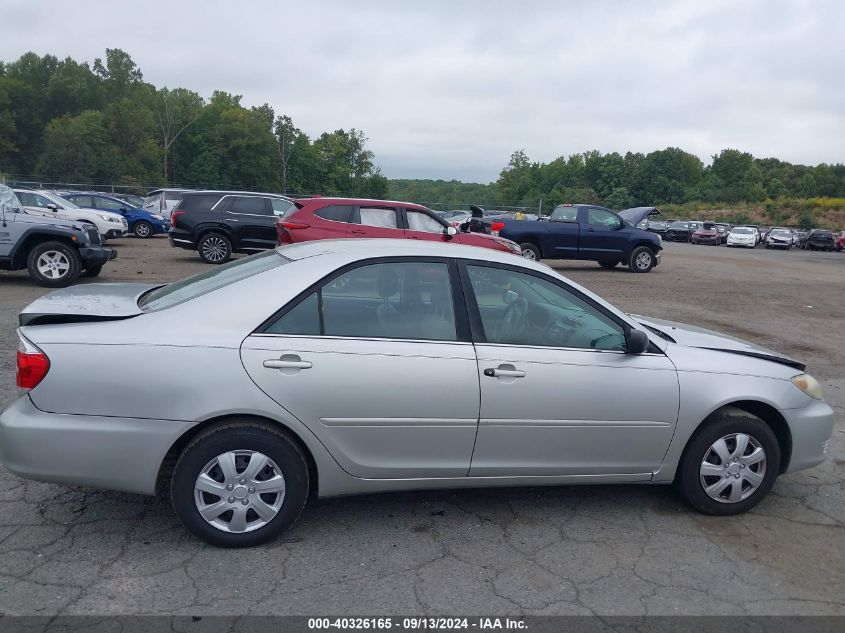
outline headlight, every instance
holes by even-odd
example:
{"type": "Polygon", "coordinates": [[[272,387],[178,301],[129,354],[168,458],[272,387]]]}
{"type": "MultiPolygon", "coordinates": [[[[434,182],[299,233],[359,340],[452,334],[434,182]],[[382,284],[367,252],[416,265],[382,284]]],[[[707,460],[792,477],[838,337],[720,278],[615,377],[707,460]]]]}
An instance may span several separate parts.
{"type": "Polygon", "coordinates": [[[163,216],[162,216],[158,214],[151,214],[153,218],[158,220],[163,221],[164,220],[163,216]]]}
{"type": "Polygon", "coordinates": [[[822,389],[817,380],[808,374],[801,374],[792,378],[792,383],[804,393],[813,398],[820,400],[822,399],[822,389]]]}
{"type": "Polygon", "coordinates": [[[99,214],[99,217],[105,221],[113,223],[120,223],[120,220],[111,216],[103,214],[99,214]]]}

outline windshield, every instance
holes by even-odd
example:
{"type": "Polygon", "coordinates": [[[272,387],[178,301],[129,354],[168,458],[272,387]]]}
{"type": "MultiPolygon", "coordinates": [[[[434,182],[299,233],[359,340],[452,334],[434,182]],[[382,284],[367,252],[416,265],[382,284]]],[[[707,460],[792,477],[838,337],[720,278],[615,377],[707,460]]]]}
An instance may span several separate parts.
{"type": "Polygon", "coordinates": [[[12,190],[4,185],[0,184],[0,206],[2,206],[4,211],[23,208],[20,201],[12,190]]]}
{"type": "Polygon", "coordinates": [[[263,253],[239,259],[190,277],[150,291],[139,299],[138,306],[145,311],[154,311],[166,309],[242,280],[267,271],[291,261],[274,250],[270,250],[263,253]]]}
{"type": "Polygon", "coordinates": [[[676,221],[671,224],[670,228],[688,229],[690,225],[686,222],[680,221],[676,221]]]}
{"type": "Polygon", "coordinates": [[[74,203],[66,199],[52,193],[44,191],[37,192],[44,197],[48,198],[52,202],[63,208],[68,209],[79,209],[80,207],[74,203]]]}
{"type": "Polygon", "coordinates": [[[791,237],[791,233],[787,230],[781,229],[775,229],[771,231],[771,236],[787,237],[791,237]]]}
{"type": "Polygon", "coordinates": [[[732,233],[741,234],[752,234],[753,230],[749,228],[745,227],[737,227],[731,230],[732,233]]]}

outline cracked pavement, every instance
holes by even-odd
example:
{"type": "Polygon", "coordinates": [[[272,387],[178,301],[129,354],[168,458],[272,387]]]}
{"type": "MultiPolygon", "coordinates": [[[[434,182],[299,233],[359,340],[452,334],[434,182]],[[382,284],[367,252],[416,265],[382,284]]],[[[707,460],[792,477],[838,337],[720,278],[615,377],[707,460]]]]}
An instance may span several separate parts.
{"type": "MultiPolygon", "coordinates": [[[[751,251],[669,244],[662,265],[648,276],[602,270],[592,264],[556,263],[563,273],[628,311],[684,321],[746,337],[802,359],[825,387],[827,401],[838,411],[830,459],[820,467],[781,477],[768,497],[747,515],[723,518],[695,515],[668,487],[624,486],[495,489],[398,493],[320,500],[310,504],[292,529],[272,544],[247,550],[214,549],[193,538],[181,527],[166,499],[25,481],[0,468],[0,613],[9,615],[132,614],[217,615],[252,614],[515,614],[688,615],[701,614],[808,615],[845,614],[845,375],[843,318],[845,310],[845,254],[751,251]]],[[[172,280],[205,268],[193,254],[172,250],[162,238],[147,241],[118,240],[119,259],[107,266],[100,281],[172,280]]],[[[24,273],[0,273],[0,408],[14,399],[14,329],[18,310],[46,291],[31,284],[24,273]]]]}

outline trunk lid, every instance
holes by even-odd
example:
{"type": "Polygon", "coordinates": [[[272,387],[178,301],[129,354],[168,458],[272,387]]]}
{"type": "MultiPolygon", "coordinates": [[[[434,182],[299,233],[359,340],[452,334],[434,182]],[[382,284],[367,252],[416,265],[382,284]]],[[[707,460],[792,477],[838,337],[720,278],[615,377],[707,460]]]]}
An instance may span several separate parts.
{"type": "Polygon", "coordinates": [[[19,315],[20,326],[126,319],[139,315],[142,311],[138,306],[138,299],[144,292],[160,286],[160,284],[128,283],[98,283],[68,287],[50,293],[29,304],[19,315]]]}

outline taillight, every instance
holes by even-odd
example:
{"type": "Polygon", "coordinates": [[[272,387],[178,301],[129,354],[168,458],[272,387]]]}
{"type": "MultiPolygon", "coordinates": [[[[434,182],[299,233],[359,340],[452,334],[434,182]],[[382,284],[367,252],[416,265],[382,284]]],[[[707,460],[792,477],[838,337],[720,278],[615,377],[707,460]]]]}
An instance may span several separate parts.
{"type": "Polygon", "coordinates": [[[290,222],[280,220],[276,222],[277,244],[290,244],[294,243],[289,231],[296,230],[307,229],[310,225],[302,223],[290,222]]]}
{"type": "Polygon", "coordinates": [[[505,223],[503,222],[492,222],[491,225],[491,230],[493,235],[498,235],[500,230],[505,227],[505,223]]]}
{"type": "Polygon", "coordinates": [[[170,223],[172,228],[176,226],[176,220],[178,216],[183,214],[185,213],[184,211],[180,211],[174,210],[171,214],[170,223]]]}
{"type": "Polygon", "coordinates": [[[32,389],[38,385],[48,373],[50,366],[49,358],[38,348],[24,338],[19,333],[19,341],[16,358],[17,365],[16,380],[17,387],[23,390],[28,390],[32,389]]]}

